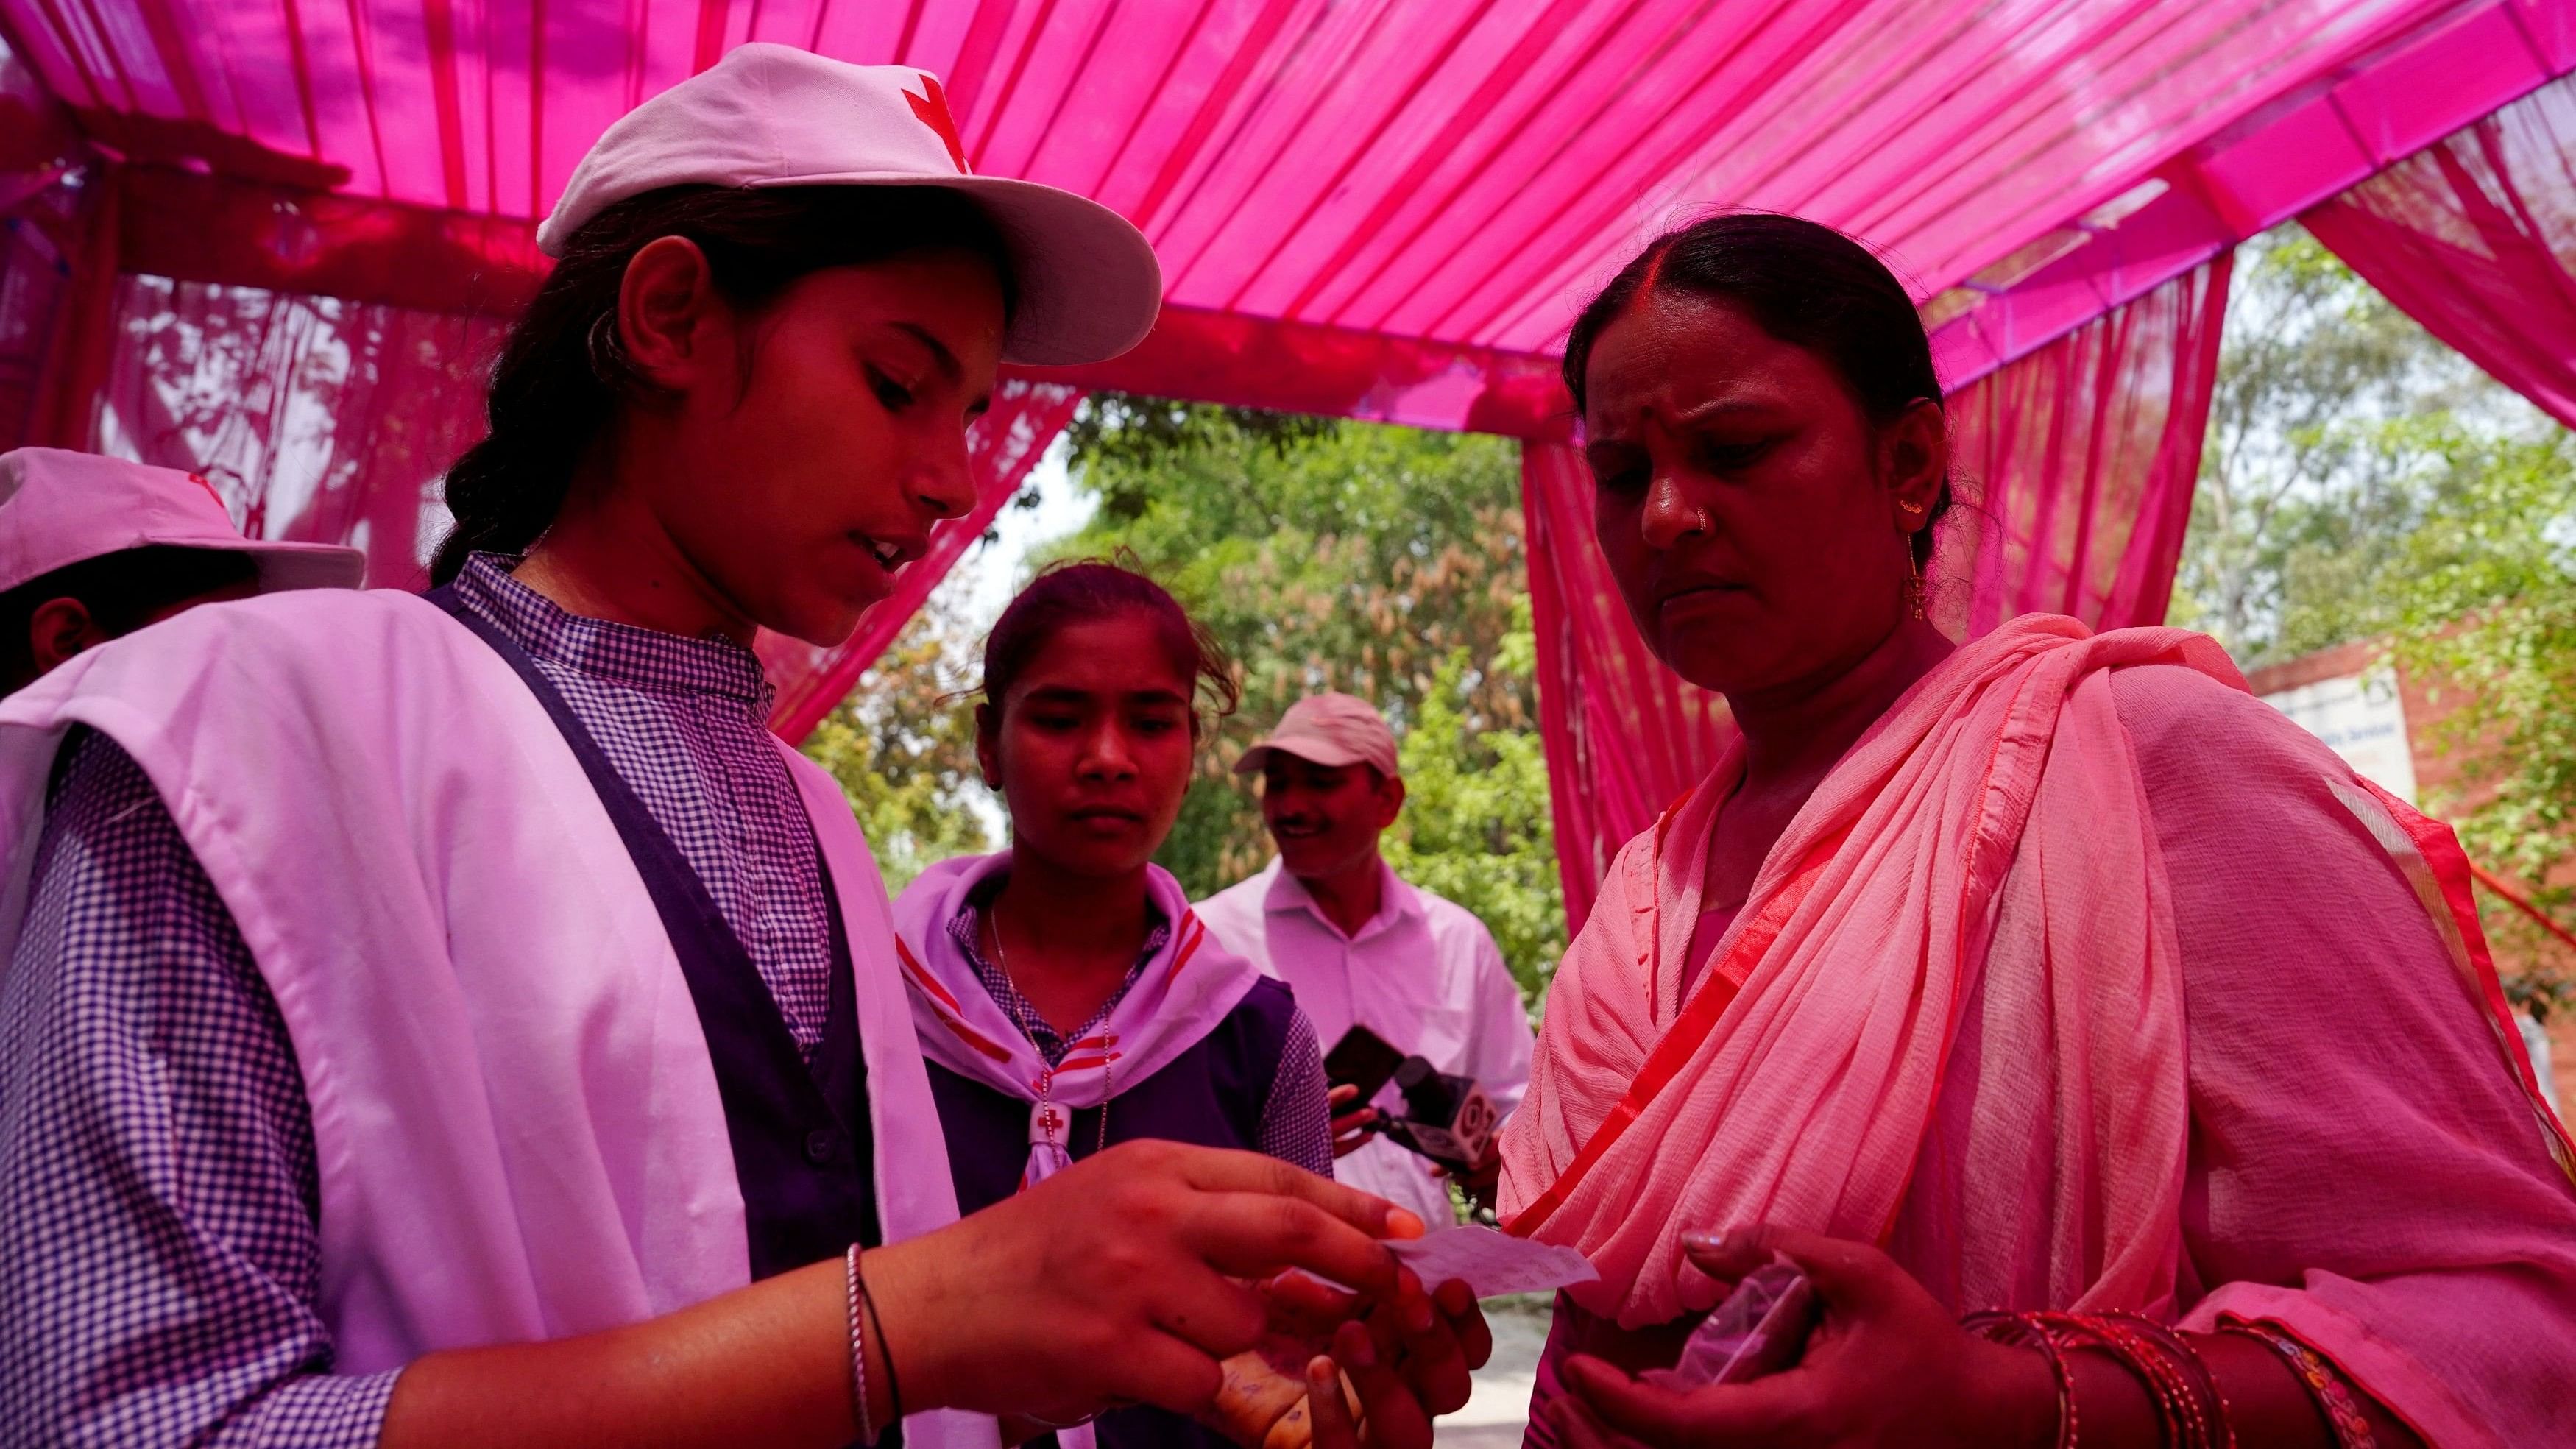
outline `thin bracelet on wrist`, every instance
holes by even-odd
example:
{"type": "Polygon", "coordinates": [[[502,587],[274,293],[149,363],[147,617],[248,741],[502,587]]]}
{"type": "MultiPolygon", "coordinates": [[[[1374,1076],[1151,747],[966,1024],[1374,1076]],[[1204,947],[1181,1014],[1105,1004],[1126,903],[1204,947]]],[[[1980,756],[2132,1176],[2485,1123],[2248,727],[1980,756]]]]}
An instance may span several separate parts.
{"type": "Polygon", "coordinates": [[[854,1420],[861,1445],[873,1445],[879,1436],[879,1428],[872,1422],[866,1377],[864,1325],[868,1317],[860,1265],[861,1247],[853,1242],[845,1253],[846,1306],[851,1364],[849,1379],[854,1420]]]}

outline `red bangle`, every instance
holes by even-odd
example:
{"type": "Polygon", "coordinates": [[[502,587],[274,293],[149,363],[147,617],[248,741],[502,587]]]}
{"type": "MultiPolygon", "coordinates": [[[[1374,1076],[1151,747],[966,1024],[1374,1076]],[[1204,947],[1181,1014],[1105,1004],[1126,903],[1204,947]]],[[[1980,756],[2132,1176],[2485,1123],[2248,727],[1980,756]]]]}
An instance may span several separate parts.
{"type": "Polygon", "coordinates": [[[2295,1337],[2270,1325],[2232,1322],[2222,1326],[2222,1331],[2237,1333],[2265,1344],[2286,1360],[2328,1424],[2339,1449],[2378,1449],[2369,1421],[2333,1364],[2295,1337]]]}

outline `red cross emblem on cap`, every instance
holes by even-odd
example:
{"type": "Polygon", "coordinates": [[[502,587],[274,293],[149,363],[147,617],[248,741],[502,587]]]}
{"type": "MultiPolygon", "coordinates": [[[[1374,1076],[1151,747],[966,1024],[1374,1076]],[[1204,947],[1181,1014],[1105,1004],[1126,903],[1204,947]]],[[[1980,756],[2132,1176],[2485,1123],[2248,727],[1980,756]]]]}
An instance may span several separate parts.
{"type": "Polygon", "coordinates": [[[971,174],[959,135],[938,79],[927,73],[918,73],[924,88],[924,95],[906,90],[903,94],[915,115],[939,136],[960,173],[971,174]]]}

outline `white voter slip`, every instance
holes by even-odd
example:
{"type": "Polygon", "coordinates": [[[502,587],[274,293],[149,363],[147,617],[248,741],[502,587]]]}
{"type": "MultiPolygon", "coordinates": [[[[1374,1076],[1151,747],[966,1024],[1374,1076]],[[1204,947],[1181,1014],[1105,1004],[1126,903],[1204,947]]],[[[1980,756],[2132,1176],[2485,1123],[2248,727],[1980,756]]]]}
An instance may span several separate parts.
{"type": "Polygon", "coordinates": [[[1568,1247],[1539,1243],[1480,1226],[1458,1226],[1431,1231],[1419,1239],[1392,1241],[1387,1246],[1431,1289],[1453,1279],[1465,1280],[1478,1298],[1551,1290],[1598,1279],[1598,1273],[1583,1255],[1568,1247]]]}

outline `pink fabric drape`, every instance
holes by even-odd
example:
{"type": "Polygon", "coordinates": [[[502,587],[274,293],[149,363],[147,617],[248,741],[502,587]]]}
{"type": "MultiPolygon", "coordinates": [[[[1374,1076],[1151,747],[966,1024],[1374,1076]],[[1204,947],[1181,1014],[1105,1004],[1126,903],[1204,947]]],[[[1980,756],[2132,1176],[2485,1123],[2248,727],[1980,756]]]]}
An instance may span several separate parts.
{"type": "Polygon", "coordinates": [[[1958,506],[1945,523],[1934,569],[1934,618],[1956,638],[1976,637],[2025,612],[2074,616],[2100,630],[2162,624],[2188,521],[2212,396],[2232,257],[2224,254],[2032,355],[1954,391],[1948,399],[1958,506]]]}
{"type": "Polygon", "coordinates": [[[37,442],[39,406],[64,299],[71,291],[72,264],[83,228],[76,194],[41,171],[12,173],[0,179],[0,197],[11,201],[0,213],[0,450],[37,442]]]}
{"type": "Polygon", "coordinates": [[[799,741],[850,692],[966,550],[976,543],[1070,419],[1083,394],[1070,386],[1006,378],[988,411],[969,433],[970,462],[977,479],[977,505],[965,516],[942,523],[934,534],[929,553],[898,576],[893,593],[865,613],[854,636],[836,648],[825,649],[765,633],[758,648],[778,692],[770,726],[790,742],[799,741]]]}
{"type": "Polygon", "coordinates": [[[974,172],[1061,184],[1119,209],[1146,230],[1161,254],[1172,306],[1517,354],[1552,351],[1584,290],[1681,209],[1718,199],[1812,216],[1886,246],[1928,293],[1958,285],[2134,189],[2168,163],[2263,132],[2346,79],[2390,67],[2471,12],[2516,8],[2553,21],[2561,0],[2200,0],[2200,4],[1992,4],[1977,0],[1544,0],[1442,5],[1373,0],[1040,0],[502,5],[386,0],[351,6],[256,0],[0,0],[0,26],[50,88],[119,154],[488,217],[541,217],[589,145],[614,118],[749,40],[785,42],[851,61],[910,64],[941,75],[974,172]]]}
{"type": "MultiPolygon", "coordinates": [[[[253,536],[351,544],[367,551],[371,587],[419,588],[449,519],[440,495],[445,469],[483,433],[483,382],[508,327],[502,319],[130,274],[116,284],[112,351],[92,418],[89,445],[103,452],[206,473],[253,536]]],[[[974,514],[941,527],[929,556],[904,571],[890,599],[869,612],[855,638],[834,651],[764,638],[761,653],[780,694],[772,723],[791,741],[801,738],[844,695],[1011,495],[1071,415],[1081,393],[1064,385],[1012,380],[969,436],[980,498],[974,514]]],[[[0,289],[0,322],[11,294],[0,289]]]]}
{"type": "MultiPolygon", "coordinates": [[[[2025,611],[2067,613],[2100,630],[2161,623],[2183,540],[2209,407],[2229,270],[2223,256],[1949,396],[1960,504],[1947,520],[1933,574],[1935,619],[1956,637],[1974,637],[2025,611]]],[[[1559,858],[1570,923],[1587,918],[1601,878],[1620,847],[1716,764],[1724,701],[1674,676],[1636,633],[1592,533],[1590,479],[1574,446],[1525,443],[1523,501],[1528,528],[1545,742],[1559,858]]]]}
{"type": "Polygon", "coordinates": [[[483,377],[507,326],[502,320],[130,275],[119,282],[114,350],[95,423],[98,450],[207,474],[253,536],[351,544],[367,552],[369,585],[417,589],[426,585],[426,561],[448,526],[440,491],[444,470],[483,433],[483,377]]]}
{"type": "Polygon", "coordinates": [[[2303,224],[2356,272],[2439,338],[2560,420],[2576,427],[2576,80],[2558,80],[2302,214],[2303,224]]]}

